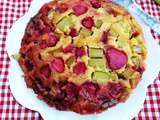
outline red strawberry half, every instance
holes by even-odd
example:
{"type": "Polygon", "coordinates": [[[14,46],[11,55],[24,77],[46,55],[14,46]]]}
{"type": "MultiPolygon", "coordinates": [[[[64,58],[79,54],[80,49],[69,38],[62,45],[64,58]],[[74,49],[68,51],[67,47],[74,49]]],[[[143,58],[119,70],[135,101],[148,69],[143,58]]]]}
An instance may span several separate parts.
{"type": "Polygon", "coordinates": [[[59,40],[59,37],[53,34],[49,34],[49,38],[47,42],[48,47],[52,47],[56,45],[59,40]]]}
{"type": "Polygon", "coordinates": [[[102,34],[101,39],[102,43],[105,44],[107,43],[108,39],[109,32],[107,31],[108,32],[104,31],[102,34]]]}
{"type": "Polygon", "coordinates": [[[68,34],[72,37],[76,37],[77,35],[77,30],[74,28],[70,28],[70,33],[68,34]]]}
{"type": "Polygon", "coordinates": [[[67,45],[64,49],[63,47],[63,52],[66,53],[72,53],[74,48],[75,47],[71,44],[67,45]]]}
{"type": "Polygon", "coordinates": [[[64,60],[62,58],[58,58],[54,57],[51,62],[50,65],[50,66],[52,70],[53,71],[55,71],[61,73],[64,71],[65,64],[64,66],[64,60]]]}
{"type": "Polygon", "coordinates": [[[87,68],[85,64],[86,63],[80,62],[76,64],[73,68],[73,73],[75,73],[77,75],[84,74],[85,73],[87,68]]]}
{"type": "Polygon", "coordinates": [[[81,22],[81,23],[85,28],[90,29],[94,26],[94,21],[92,17],[88,17],[84,18],[81,22]]]}
{"type": "Polygon", "coordinates": [[[81,4],[78,4],[74,6],[72,7],[74,8],[72,8],[75,15],[78,16],[79,16],[87,12],[88,11],[88,7],[84,4],[80,3],[81,4]]]}
{"type": "Polygon", "coordinates": [[[81,57],[86,54],[85,49],[81,47],[79,48],[75,48],[75,54],[76,58],[81,57]]]}
{"type": "Polygon", "coordinates": [[[90,0],[90,2],[93,8],[100,8],[101,6],[101,2],[98,0],[90,0]]]}
{"type": "Polygon", "coordinates": [[[127,64],[128,58],[125,52],[124,52],[113,47],[108,48],[105,52],[105,54],[108,64],[108,66],[111,68],[109,69],[116,70],[117,70],[123,67],[127,64]]]}

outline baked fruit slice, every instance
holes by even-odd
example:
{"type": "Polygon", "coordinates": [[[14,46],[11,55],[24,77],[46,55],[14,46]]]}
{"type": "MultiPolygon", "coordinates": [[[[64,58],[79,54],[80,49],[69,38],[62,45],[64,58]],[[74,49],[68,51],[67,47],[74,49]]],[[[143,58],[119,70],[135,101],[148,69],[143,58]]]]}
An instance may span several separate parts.
{"type": "Polygon", "coordinates": [[[38,98],[45,101],[49,105],[59,110],[72,111],[83,114],[99,113],[121,102],[125,102],[133,90],[139,82],[145,69],[144,63],[146,56],[146,49],[144,45],[142,32],[140,27],[133,17],[123,8],[111,2],[103,0],[76,0],[68,1],[70,0],[55,1],[55,0],[45,4],[33,18],[29,22],[26,28],[17,59],[24,73],[24,76],[27,86],[32,89],[36,93],[38,98]]]}

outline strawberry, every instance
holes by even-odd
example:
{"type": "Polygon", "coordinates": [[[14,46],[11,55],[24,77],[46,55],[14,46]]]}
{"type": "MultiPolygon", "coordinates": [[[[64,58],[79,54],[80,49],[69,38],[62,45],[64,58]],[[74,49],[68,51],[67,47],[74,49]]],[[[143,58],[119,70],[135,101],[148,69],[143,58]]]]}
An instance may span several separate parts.
{"type": "Polygon", "coordinates": [[[77,30],[74,28],[70,28],[70,33],[69,34],[72,38],[77,36],[77,30]]]}
{"type": "Polygon", "coordinates": [[[94,26],[94,21],[92,17],[85,17],[81,22],[81,23],[85,28],[90,29],[94,26]]]}
{"type": "Polygon", "coordinates": [[[79,16],[87,12],[88,11],[88,7],[84,4],[80,3],[81,4],[78,4],[74,6],[73,7],[72,9],[75,15],[78,16],[79,16]]]}
{"type": "Polygon", "coordinates": [[[59,40],[59,37],[53,34],[49,34],[49,38],[47,42],[48,47],[52,47],[56,45],[59,40]]]}
{"type": "Polygon", "coordinates": [[[112,47],[108,48],[105,52],[105,55],[108,63],[108,67],[109,66],[111,70],[117,70],[123,67],[127,64],[128,59],[126,53],[122,51],[112,47]]]}
{"type": "Polygon", "coordinates": [[[55,71],[60,73],[64,72],[64,66],[65,68],[64,61],[62,58],[60,58],[56,57],[58,58],[54,57],[51,62],[50,65],[52,71],[55,71]]]}
{"type": "Polygon", "coordinates": [[[63,47],[63,52],[66,53],[72,53],[74,48],[75,47],[71,44],[67,45],[64,49],[63,47]]]}
{"type": "Polygon", "coordinates": [[[75,54],[76,58],[81,57],[86,54],[85,49],[81,47],[79,48],[75,48],[75,54]]]}
{"type": "Polygon", "coordinates": [[[80,62],[76,64],[73,68],[73,73],[75,73],[77,75],[84,74],[86,72],[87,68],[85,64],[86,63],[80,62]]]}
{"type": "Polygon", "coordinates": [[[93,8],[100,8],[101,6],[101,4],[99,0],[90,0],[90,2],[93,8]]]}

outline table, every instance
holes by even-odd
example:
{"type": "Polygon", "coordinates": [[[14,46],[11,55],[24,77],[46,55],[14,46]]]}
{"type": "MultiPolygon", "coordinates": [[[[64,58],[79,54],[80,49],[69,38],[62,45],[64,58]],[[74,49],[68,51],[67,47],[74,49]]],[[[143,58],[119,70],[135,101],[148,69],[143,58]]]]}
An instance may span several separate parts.
{"type": "MultiPolygon", "coordinates": [[[[38,112],[32,111],[18,104],[15,100],[10,91],[9,84],[7,76],[8,76],[9,60],[6,49],[5,48],[5,42],[7,33],[10,28],[15,21],[23,15],[25,14],[29,7],[31,2],[31,0],[0,0],[0,120],[40,120],[42,119],[38,112]]],[[[149,86],[148,85],[148,89],[146,99],[143,107],[139,113],[133,120],[160,120],[160,74],[154,77],[156,78],[154,82],[154,83],[149,86]]],[[[160,6],[156,5],[152,0],[136,0],[137,4],[147,13],[154,17],[158,20],[160,21],[160,6]]],[[[156,35],[152,29],[151,31],[153,36],[157,42],[157,45],[159,40],[159,45],[160,43],[160,35],[156,35]]],[[[15,41],[10,41],[13,42],[15,41]]]]}

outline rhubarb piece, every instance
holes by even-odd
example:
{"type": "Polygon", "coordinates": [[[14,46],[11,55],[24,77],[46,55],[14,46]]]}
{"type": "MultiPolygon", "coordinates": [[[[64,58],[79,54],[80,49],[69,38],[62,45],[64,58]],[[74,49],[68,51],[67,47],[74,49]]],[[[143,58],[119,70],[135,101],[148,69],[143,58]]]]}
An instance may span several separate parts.
{"type": "Polygon", "coordinates": [[[74,57],[70,57],[66,62],[66,63],[68,67],[69,69],[74,62],[75,62],[75,58],[74,57]]]}
{"type": "Polygon", "coordinates": [[[81,23],[85,28],[90,29],[94,26],[94,21],[92,17],[84,17],[86,18],[82,19],[81,23]]]}
{"type": "Polygon", "coordinates": [[[73,73],[77,74],[75,75],[85,74],[85,73],[87,69],[86,65],[84,64],[86,63],[80,62],[76,64],[73,68],[73,73]]]}
{"type": "Polygon", "coordinates": [[[124,72],[122,73],[123,77],[127,79],[127,80],[131,77],[134,72],[135,71],[131,68],[126,68],[124,72]]]}
{"type": "Polygon", "coordinates": [[[104,60],[100,58],[101,59],[93,58],[91,60],[90,58],[88,62],[89,66],[90,66],[97,70],[102,71],[106,72],[105,71],[105,68],[106,70],[105,65],[105,64],[104,60]]]}
{"type": "Polygon", "coordinates": [[[84,56],[86,53],[84,48],[82,47],[78,48],[75,48],[75,54],[76,58],[84,56]]]}
{"type": "Polygon", "coordinates": [[[135,66],[138,67],[139,67],[141,62],[140,57],[136,56],[133,56],[131,59],[135,66]]]}
{"type": "Polygon", "coordinates": [[[63,17],[65,18],[61,18],[63,19],[59,21],[57,25],[57,26],[61,31],[66,32],[69,27],[73,25],[72,20],[72,18],[68,16],[63,17]]]}
{"type": "Polygon", "coordinates": [[[76,101],[76,97],[78,93],[77,86],[76,85],[72,83],[69,83],[62,88],[65,92],[66,93],[65,98],[64,98],[67,102],[72,103],[75,101],[76,101]]]}
{"type": "Polygon", "coordinates": [[[89,66],[96,67],[96,66],[100,67],[104,67],[105,65],[104,60],[102,59],[96,59],[92,58],[94,59],[89,59],[89,63],[88,61],[89,66]]]}
{"type": "Polygon", "coordinates": [[[98,48],[89,48],[89,57],[98,58],[102,58],[103,56],[103,50],[98,48]]]}
{"type": "Polygon", "coordinates": [[[59,40],[59,37],[53,34],[51,34],[50,33],[49,38],[47,42],[48,47],[52,47],[56,45],[59,40]]]}
{"type": "Polygon", "coordinates": [[[108,82],[108,84],[101,87],[102,88],[98,91],[98,95],[101,99],[101,96],[103,98],[107,97],[109,102],[111,100],[115,100],[119,98],[120,98],[124,90],[124,88],[120,83],[108,82]]]}
{"type": "Polygon", "coordinates": [[[95,97],[95,94],[98,87],[96,87],[98,86],[92,83],[85,83],[80,86],[79,94],[84,98],[90,101],[94,101],[95,97]]]}
{"type": "Polygon", "coordinates": [[[71,44],[67,45],[64,49],[63,47],[63,52],[66,53],[72,53],[74,48],[75,47],[71,44]]]}
{"type": "Polygon", "coordinates": [[[54,57],[53,59],[52,57],[52,60],[50,64],[50,66],[52,70],[52,71],[56,72],[54,71],[61,73],[64,71],[64,66],[65,68],[64,61],[62,58],[58,58],[54,57]]]}
{"type": "Polygon", "coordinates": [[[68,4],[64,3],[58,3],[55,8],[55,12],[56,11],[60,13],[63,13],[68,10],[68,4]]]}
{"type": "Polygon", "coordinates": [[[90,0],[90,2],[93,8],[100,8],[101,7],[101,3],[100,0],[90,0]]]}
{"type": "Polygon", "coordinates": [[[51,70],[48,64],[44,65],[40,68],[40,73],[46,77],[47,78],[51,76],[51,70]]]}
{"type": "Polygon", "coordinates": [[[55,14],[55,11],[52,10],[48,12],[48,17],[51,21],[52,20],[55,14]]]}
{"type": "Polygon", "coordinates": [[[105,54],[109,68],[112,70],[117,70],[123,67],[127,64],[128,58],[125,52],[122,51],[112,47],[108,48],[105,52],[105,54]]]}
{"type": "Polygon", "coordinates": [[[106,44],[107,43],[109,34],[109,31],[105,31],[102,33],[101,40],[103,44],[106,44]]]}
{"type": "Polygon", "coordinates": [[[93,33],[91,30],[84,28],[82,28],[80,31],[80,35],[84,36],[85,37],[91,36],[92,32],[93,33]]]}
{"type": "MultiPolygon", "coordinates": [[[[123,40],[121,40],[117,39],[116,42],[119,48],[124,48],[122,47],[127,46],[128,42],[129,41],[123,40]]],[[[129,46],[128,45],[128,47],[129,47],[129,46]]]]}
{"type": "Polygon", "coordinates": [[[77,36],[77,30],[74,28],[70,28],[70,33],[69,34],[72,38],[77,36]]]}
{"type": "MultiPolygon", "coordinates": [[[[63,100],[65,96],[65,94],[63,90],[61,89],[63,85],[64,84],[60,81],[56,82],[54,80],[52,84],[53,86],[52,88],[51,86],[50,94],[53,95],[55,96],[54,97],[54,99],[61,100],[63,100]]],[[[52,96],[52,100],[53,98],[53,96],[52,96]]],[[[65,87],[65,86],[64,85],[64,87],[65,87]]]]}
{"type": "Polygon", "coordinates": [[[72,8],[75,15],[78,16],[79,16],[87,12],[88,11],[88,7],[84,4],[80,3],[81,4],[78,4],[74,6],[72,7],[74,8],[72,8]]]}
{"type": "Polygon", "coordinates": [[[110,80],[110,74],[106,72],[103,72],[97,71],[93,73],[93,79],[96,80],[97,80],[98,84],[100,82],[101,83],[105,83],[110,80]]]}
{"type": "Polygon", "coordinates": [[[118,80],[118,75],[115,73],[111,73],[110,76],[111,80],[113,81],[118,80]]]}
{"type": "Polygon", "coordinates": [[[130,83],[132,88],[135,88],[137,85],[139,81],[140,77],[141,77],[139,72],[134,72],[130,78],[130,83]]]}
{"type": "Polygon", "coordinates": [[[118,83],[110,83],[107,85],[109,92],[108,90],[109,95],[108,93],[109,96],[107,97],[110,97],[112,99],[118,99],[122,94],[124,90],[124,86],[123,88],[122,84],[118,83]]]}
{"type": "Polygon", "coordinates": [[[102,25],[103,24],[102,20],[97,20],[95,24],[95,27],[100,28],[102,25]]]}

